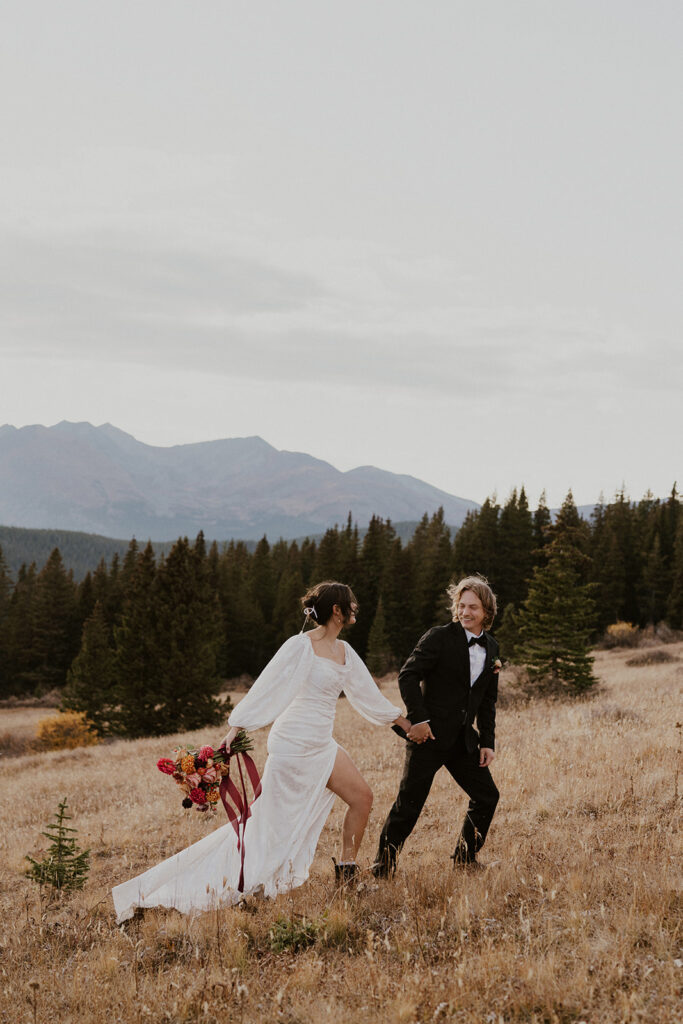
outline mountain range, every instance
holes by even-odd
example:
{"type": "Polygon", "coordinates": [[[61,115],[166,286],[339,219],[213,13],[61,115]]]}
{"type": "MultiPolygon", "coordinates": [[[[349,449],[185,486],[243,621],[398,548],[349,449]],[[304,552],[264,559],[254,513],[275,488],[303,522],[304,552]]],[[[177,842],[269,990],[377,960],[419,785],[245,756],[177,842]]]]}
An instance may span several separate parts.
{"type": "Polygon", "coordinates": [[[118,537],[164,541],[204,531],[207,539],[293,538],[317,533],[346,520],[349,513],[363,527],[374,514],[395,521],[414,521],[443,507],[447,524],[458,527],[469,511],[479,507],[475,502],[449,494],[418,479],[365,465],[342,473],[327,462],[303,453],[278,450],[258,436],[218,440],[170,447],[150,446],[109,424],[98,426],[64,421],[54,426],[0,427],[0,523],[15,527],[80,531],[118,537]]]}

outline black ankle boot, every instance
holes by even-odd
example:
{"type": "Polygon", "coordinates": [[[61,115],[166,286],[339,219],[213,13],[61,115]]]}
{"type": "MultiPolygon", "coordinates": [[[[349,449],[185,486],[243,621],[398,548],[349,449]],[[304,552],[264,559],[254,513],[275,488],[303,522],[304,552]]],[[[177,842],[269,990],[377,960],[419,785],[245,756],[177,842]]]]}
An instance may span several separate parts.
{"type": "Polygon", "coordinates": [[[335,881],[341,885],[346,884],[356,877],[357,865],[355,862],[345,863],[337,863],[336,859],[333,856],[333,860],[335,869],[335,881]]]}
{"type": "Polygon", "coordinates": [[[372,873],[375,878],[382,879],[387,879],[392,878],[396,871],[396,856],[392,854],[389,848],[386,848],[378,858],[377,862],[372,867],[372,873]]]}

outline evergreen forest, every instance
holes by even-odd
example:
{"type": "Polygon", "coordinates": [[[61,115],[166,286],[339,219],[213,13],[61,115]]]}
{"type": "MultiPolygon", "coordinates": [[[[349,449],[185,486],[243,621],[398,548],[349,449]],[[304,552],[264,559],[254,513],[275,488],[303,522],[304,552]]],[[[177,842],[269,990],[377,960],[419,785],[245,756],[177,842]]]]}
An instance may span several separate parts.
{"type": "Polygon", "coordinates": [[[476,572],[488,578],[499,600],[495,627],[504,658],[533,664],[541,627],[557,632],[558,621],[589,645],[613,622],[624,620],[639,626],[666,621],[674,630],[683,627],[683,514],[675,485],[668,499],[645,498],[634,503],[622,492],[610,502],[597,504],[589,520],[580,517],[570,492],[554,521],[543,497],[535,511],[530,511],[524,488],[514,491],[502,506],[492,497],[468,517],[453,538],[441,512],[423,518],[408,541],[400,537],[391,522],[374,517],[362,536],[351,519],[314,540],[269,542],[265,536],[254,546],[239,542],[207,546],[201,533],[193,542],[181,537],[165,554],[131,540],[125,555],[104,559],[77,584],[55,546],[42,568],[26,563],[13,575],[0,551],[0,697],[40,695],[56,689],[62,692],[64,706],[86,711],[100,733],[147,735],[197,727],[219,718],[217,695],[227,678],[257,675],[280,644],[302,626],[299,599],[312,582],[336,578],[352,585],[361,610],[348,639],[377,675],[399,666],[425,630],[450,618],[444,589],[453,578],[476,572]],[[554,602],[555,621],[548,624],[548,607],[554,602]]]}

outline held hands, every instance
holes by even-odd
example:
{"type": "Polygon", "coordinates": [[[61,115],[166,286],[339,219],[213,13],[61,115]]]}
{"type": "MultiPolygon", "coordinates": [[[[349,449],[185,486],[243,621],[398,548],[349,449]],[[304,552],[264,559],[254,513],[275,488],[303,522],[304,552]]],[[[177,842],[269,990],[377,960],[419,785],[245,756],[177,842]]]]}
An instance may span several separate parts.
{"type": "Polygon", "coordinates": [[[435,738],[428,722],[424,722],[412,726],[407,732],[408,739],[419,744],[423,743],[429,739],[435,740],[435,738]]]}

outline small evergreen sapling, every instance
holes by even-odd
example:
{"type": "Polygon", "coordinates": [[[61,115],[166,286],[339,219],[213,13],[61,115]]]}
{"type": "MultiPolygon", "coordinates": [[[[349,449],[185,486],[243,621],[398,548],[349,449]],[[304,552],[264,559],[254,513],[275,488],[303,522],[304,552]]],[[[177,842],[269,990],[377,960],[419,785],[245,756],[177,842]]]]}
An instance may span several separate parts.
{"type": "Polygon", "coordinates": [[[47,831],[40,833],[51,841],[44,860],[38,861],[28,855],[25,859],[31,863],[25,874],[41,885],[49,885],[53,890],[68,891],[83,888],[89,872],[89,850],[79,851],[75,834],[77,830],[66,825],[64,821],[71,820],[71,815],[66,813],[67,800],[65,797],[60,803],[54,822],[47,825],[47,831]]]}

